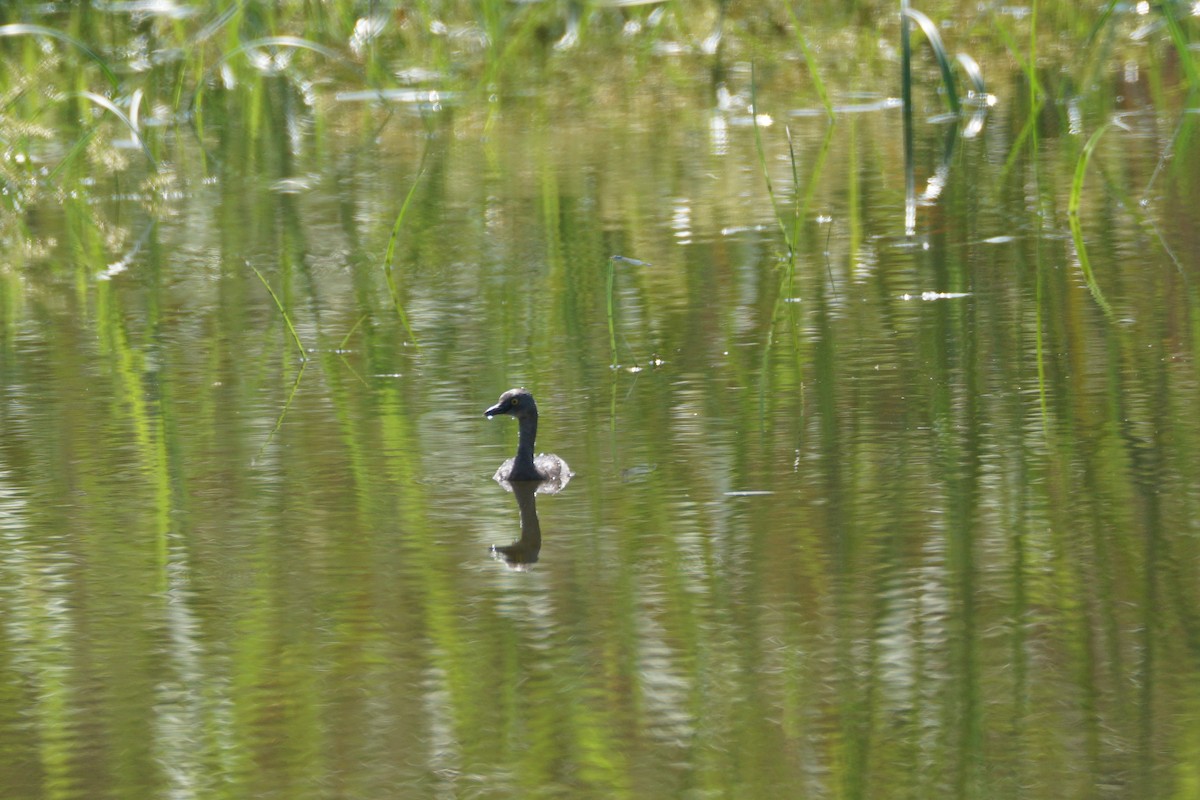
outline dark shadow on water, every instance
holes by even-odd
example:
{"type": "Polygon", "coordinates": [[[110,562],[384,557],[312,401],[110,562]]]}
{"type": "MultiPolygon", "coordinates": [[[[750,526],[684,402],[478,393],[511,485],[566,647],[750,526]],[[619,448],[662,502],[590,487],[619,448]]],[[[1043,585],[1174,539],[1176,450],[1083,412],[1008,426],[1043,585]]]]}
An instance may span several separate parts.
{"type": "Polygon", "coordinates": [[[536,508],[536,495],[542,482],[536,481],[519,481],[513,482],[501,481],[502,485],[511,490],[516,498],[519,512],[521,537],[508,545],[494,545],[490,548],[494,558],[505,561],[511,569],[525,569],[538,561],[541,544],[541,530],[536,508]]]}

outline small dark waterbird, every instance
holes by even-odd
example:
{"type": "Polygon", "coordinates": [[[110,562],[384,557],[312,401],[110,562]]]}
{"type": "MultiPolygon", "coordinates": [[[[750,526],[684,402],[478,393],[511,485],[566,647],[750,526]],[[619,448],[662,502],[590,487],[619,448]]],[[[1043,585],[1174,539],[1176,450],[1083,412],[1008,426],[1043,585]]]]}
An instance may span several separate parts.
{"type": "Polygon", "coordinates": [[[499,482],[536,481],[545,483],[537,489],[541,493],[553,493],[562,489],[573,474],[564,460],[553,453],[534,456],[534,447],[538,423],[538,409],[532,394],[524,388],[514,388],[502,394],[496,404],[485,411],[485,416],[489,418],[500,415],[510,415],[518,420],[518,445],[515,457],[507,460],[500,466],[493,477],[499,482]]]}

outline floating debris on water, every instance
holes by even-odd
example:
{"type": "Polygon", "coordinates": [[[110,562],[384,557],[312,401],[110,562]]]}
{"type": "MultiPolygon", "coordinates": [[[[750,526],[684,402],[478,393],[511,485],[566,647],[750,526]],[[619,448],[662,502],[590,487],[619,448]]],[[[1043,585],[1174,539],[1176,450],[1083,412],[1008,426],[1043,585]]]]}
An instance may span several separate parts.
{"type": "Polygon", "coordinates": [[[393,102],[412,104],[420,104],[424,106],[440,108],[443,104],[457,102],[461,96],[460,92],[434,90],[430,89],[385,89],[357,90],[335,92],[334,99],[339,102],[358,102],[362,101],[393,102]]]}
{"type": "Polygon", "coordinates": [[[958,299],[968,297],[972,293],[966,292],[939,292],[927,291],[917,295],[906,293],[900,296],[900,300],[908,300],[919,299],[924,301],[928,301],[946,299],[958,299]]]}
{"type": "MultiPolygon", "coordinates": [[[[903,99],[887,97],[871,102],[837,105],[833,106],[834,114],[865,113],[883,111],[903,107],[903,99]]],[[[791,109],[788,114],[793,117],[827,116],[827,110],[823,107],[791,109]]]]}
{"type": "Polygon", "coordinates": [[[770,226],[760,224],[756,225],[732,226],[723,228],[719,233],[723,236],[729,236],[745,232],[759,232],[769,230],[770,226]]]}
{"type": "Polygon", "coordinates": [[[299,194],[309,190],[314,186],[317,180],[314,176],[301,176],[281,179],[277,181],[270,187],[272,191],[281,194],[299,194]]]}

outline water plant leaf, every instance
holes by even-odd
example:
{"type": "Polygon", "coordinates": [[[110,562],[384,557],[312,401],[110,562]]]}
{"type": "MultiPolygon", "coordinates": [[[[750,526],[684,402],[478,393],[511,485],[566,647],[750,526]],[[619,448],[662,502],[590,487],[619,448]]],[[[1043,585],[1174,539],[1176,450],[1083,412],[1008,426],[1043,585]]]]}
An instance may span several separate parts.
{"type": "Polygon", "coordinates": [[[1172,40],[1192,91],[1200,90],[1200,73],[1186,35],[1173,13],[1172,4],[1162,3],[1158,7],[1164,18],[1172,40]]]}
{"type": "Polygon", "coordinates": [[[88,143],[98,130],[98,126],[94,125],[86,130],[75,142],[64,156],[52,170],[49,174],[49,179],[54,180],[85,150],[88,143]]]}
{"type": "Polygon", "coordinates": [[[790,255],[794,258],[794,244],[791,233],[785,223],[784,216],[779,207],[768,167],[762,142],[761,129],[758,123],[759,109],[757,102],[756,66],[751,62],[751,116],[753,124],[755,143],[761,169],[764,176],[769,197],[776,220],[782,233],[790,255]]]}
{"type": "Polygon", "coordinates": [[[1084,48],[1091,48],[1101,30],[1108,24],[1113,15],[1120,0],[1110,0],[1096,19],[1083,44],[1084,48]]]}
{"type": "Polygon", "coordinates": [[[1034,101],[1043,98],[1045,93],[1038,78],[1036,69],[1037,55],[1037,2],[1032,5],[1030,16],[1029,56],[1022,53],[1016,41],[1003,22],[1003,15],[995,9],[990,16],[990,26],[1000,37],[1008,51],[1024,74],[1029,85],[1034,101]]]}
{"type": "Polygon", "coordinates": [[[905,173],[905,203],[904,226],[906,235],[911,236],[915,233],[916,211],[914,139],[912,104],[911,46],[911,24],[909,14],[908,0],[902,0],[900,36],[901,40],[901,74],[903,142],[905,173]]]}
{"type": "Polygon", "coordinates": [[[981,69],[976,61],[969,55],[965,53],[957,53],[956,59],[967,75],[973,90],[976,95],[982,98],[986,97],[987,92],[986,85],[981,69]]]}
{"type": "Polygon", "coordinates": [[[250,40],[222,55],[220,59],[206,69],[201,77],[189,103],[189,109],[195,110],[199,107],[205,86],[210,76],[237,55],[251,53],[266,48],[298,49],[311,51],[348,66],[361,73],[352,61],[334,49],[299,37],[289,36],[275,36],[250,40]]]}
{"type": "Polygon", "coordinates": [[[347,332],[336,348],[340,351],[345,349],[350,339],[356,331],[369,316],[368,314],[363,314],[347,332]]]}
{"type": "Polygon", "coordinates": [[[242,10],[245,4],[245,0],[240,0],[237,2],[233,2],[215,18],[191,38],[191,43],[194,45],[200,44],[210,38],[229,22],[238,12],[242,10]]]}
{"type": "Polygon", "coordinates": [[[959,114],[960,106],[952,69],[951,61],[936,25],[928,16],[918,10],[907,7],[902,10],[902,14],[918,24],[921,28],[932,49],[940,67],[948,104],[952,113],[959,114]]]}
{"type": "Polygon", "coordinates": [[[399,293],[393,275],[393,266],[395,250],[405,217],[424,171],[424,158],[394,222],[383,262],[383,267],[386,281],[395,310],[413,345],[417,347],[418,343],[406,313],[400,300],[399,293]]]}
{"type": "Polygon", "coordinates": [[[607,261],[606,297],[607,303],[606,307],[612,365],[616,366],[618,358],[615,335],[614,282],[614,269],[616,256],[607,261]]]}
{"type": "Polygon", "coordinates": [[[300,367],[294,379],[286,401],[277,418],[275,424],[251,461],[252,464],[257,464],[268,446],[276,434],[281,428],[283,423],[296,395],[307,366],[307,361],[301,363],[300,367]]]}
{"type": "Polygon", "coordinates": [[[1114,124],[1110,121],[1095,131],[1085,144],[1077,162],[1068,207],[1068,215],[1072,236],[1086,283],[1093,297],[1108,318],[1113,319],[1113,311],[1104,296],[1094,276],[1083,237],[1079,213],[1085,173],[1088,162],[1102,135],[1114,124]]]}
{"type": "Polygon", "coordinates": [[[332,60],[352,63],[345,56],[329,47],[299,37],[289,36],[275,36],[251,40],[243,43],[236,48],[223,55],[216,65],[217,66],[242,53],[249,53],[260,49],[272,47],[288,49],[303,49],[318,53],[332,60]]]}
{"type": "Polygon", "coordinates": [[[153,167],[157,170],[158,165],[156,160],[146,144],[139,131],[137,124],[110,100],[107,98],[89,91],[82,91],[77,94],[115,115],[129,130],[134,140],[138,144],[153,167]]]}
{"type": "Polygon", "coordinates": [[[817,70],[816,62],[811,49],[803,32],[803,28],[790,2],[784,6],[788,11],[796,38],[801,50],[815,88],[829,118],[832,119],[834,115],[831,99],[827,90],[817,70]]]}
{"type": "Polygon", "coordinates": [[[248,266],[252,269],[270,295],[281,314],[290,333],[300,353],[301,361],[307,361],[307,353],[286,309],[278,296],[260,271],[250,263],[246,262],[248,266]]]}
{"type": "Polygon", "coordinates": [[[104,59],[84,43],[61,31],[39,25],[26,23],[15,23],[0,26],[0,37],[21,36],[25,35],[49,37],[67,43],[81,52],[97,64],[114,89],[120,86],[120,81],[104,59]]]}

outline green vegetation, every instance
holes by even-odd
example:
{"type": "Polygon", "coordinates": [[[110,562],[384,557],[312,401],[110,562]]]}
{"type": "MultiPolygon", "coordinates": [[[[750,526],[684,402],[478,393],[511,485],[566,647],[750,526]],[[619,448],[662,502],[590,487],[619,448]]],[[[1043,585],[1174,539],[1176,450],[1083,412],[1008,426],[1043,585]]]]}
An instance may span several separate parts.
{"type": "MultiPolygon", "coordinates": [[[[970,49],[957,55],[975,95],[983,95],[983,78],[1007,56],[1017,60],[1034,99],[1010,154],[1021,149],[1048,101],[1058,112],[1081,101],[1095,109],[1088,118],[1103,125],[1107,99],[1094,92],[1076,98],[1074,88],[1095,80],[1096,58],[1072,64],[1073,36],[1116,61],[1133,56],[1129,25],[1139,20],[1111,4],[1091,10],[1066,4],[1019,15],[997,9],[982,17],[964,17],[955,3],[936,2],[919,9],[885,3],[857,3],[799,18],[792,3],[606,3],[516,3],[485,1],[374,5],[366,14],[351,1],[308,4],[229,2],[208,8],[166,6],[157,14],[115,8],[107,14],[83,4],[62,6],[45,15],[37,2],[10,2],[0,20],[0,142],[6,155],[0,175],[7,189],[3,202],[11,212],[0,226],[0,241],[12,243],[30,239],[18,212],[65,192],[95,196],[132,182],[153,193],[192,184],[210,170],[216,142],[209,125],[237,121],[246,149],[259,149],[272,130],[269,107],[283,100],[314,106],[318,125],[338,96],[379,97],[384,104],[410,103],[425,116],[450,113],[444,103],[487,107],[487,131],[525,85],[536,85],[565,99],[598,92],[596,64],[615,86],[665,80],[679,84],[681,76],[657,50],[690,53],[712,63],[715,81],[740,59],[749,59],[770,75],[769,101],[755,112],[813,97],[831,119],[838,119],[836,96],[863,85],[885,94],[895,86],[874,77],[887,70],[886,49],[877,48],[874,28],[848,28],[850,21],[872,19],[899,33],[910,232],[916,227],[912,121],[914,72],[908,39],[910,19],[920,25],[940,72],[940,91],[953,114],[960,113],[953,58],[938,29],[948,21],[957,46],[970,49]],[[1069,77],[1046,89],[1034,66],[1040,60],[1061,64],[1069,77]],[[127,135],[146,156],[145,169],[129,162],[120,143],[127,135]],[[812,47],[836,30],[843,39],[857,29],[857,39],[838,47],[812,47]],[[184,154],[189,139],[197,140],[202,156],[194,161],[184,154]],[[866,56],[848,68],[848,52],[866,56]],[[103,109],[117,124],[108,123],[94,110],[103,109]],[[1027,48],[1016,37],[1027,28],[1027,48]],[[1056,44],[1039,52],[1038,41],[1056,44]]],[[[1151,79],[1162,94],[1197,88],[1195,25],[1175,4],[1155,4],[1150,13],[1162,23],[1137,32],[1138,43],[1154,36],[1160,56],[1145,68],[1162,71],[1171,52],[1186,81],[1173,88],[1166,74],[1151,79]]],[[[395,307],[411,341],[417,339],[399,302],[390,257],[384,260],[395,307]]]]}
{"type": "Polygon", "coordinates": [[[931,797],[1192,796],[1200,783],[1199,562],[1200,281],[1195,273],[1197,22],[1184,5],[919,3],[671,2],[212,2],[146,12],[125,4],[7,3],[0,9],[0,782],[13,797],[461,797],[931,797]],[[521,382],[535,389],[544,415],[538,443],[565,456],[580,477],[539,506],[546,544],[532,573],[513,575],[486,555],[516,529],[514,499],[488,479],[513,435],[478,414],[498,391],[521,382]]]}
{"type": "Polygon", "coordinates": [[[307,360],[307,354],[303,344],[297,332],[285,307],[266,279],[258,269],[252,265],[247,264],[259,279],[270,296],[275,305],[279,311],[286,325],[288,331],[299,352],[300,359],[302,362],[307,360]]]}
{"type": "Polygon", "coordinates": [[[419,184],[423,169],[423,163],[417,170],[412,186],[409,190],[393,224],[386,252],[383,259],[383,267],[390,297],[394,308],[413,345],[417,347],[417,339],[412,329],[402,303],[394,274],[394,262],[396,247],[408,209],[419,184]]]}
{"type": "Polygon", "coordinates": [[[1102,126],[1095,131],[1084,145],[1075,170],[1068,206],[1068,211],[1072,236],[1080,266],[1088,286],[1096,302],[1108,317],[1112,317],[1112,311],[1096,281],[1087,252],[1079,219],[1079,212],[1083,195],[1084,177],[1089,160],[1101,137],[1111,123],[1102,126]]]}

